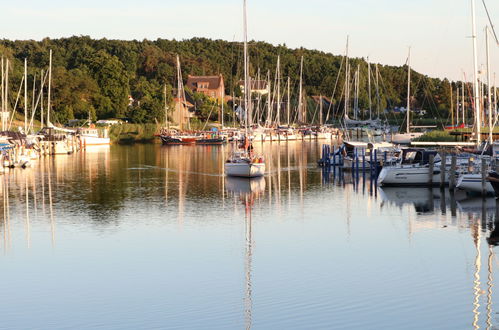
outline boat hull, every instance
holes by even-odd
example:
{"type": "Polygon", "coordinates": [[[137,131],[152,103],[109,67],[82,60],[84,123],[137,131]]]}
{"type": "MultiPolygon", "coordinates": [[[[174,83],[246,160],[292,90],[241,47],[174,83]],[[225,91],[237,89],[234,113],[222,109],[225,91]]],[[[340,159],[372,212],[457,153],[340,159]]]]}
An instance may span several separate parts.
{"type": "Polygon", "coordinates": [[[80,138],[82,146],[92,146],[105,145],[109,145],[110,143],[110,138],[93,137],[89,136],[81,136],[80,138]]]}
{"type": "Polygon", "coordinates": [[[196,138],[194,137],[180,137],[164,136],[160,136],[163,145],[188,145],[195,144],[196,142],[196,138]]]}
{"type": "Polygon", "coordinates": [[[394,134],[392,137],[392,143],[399,144],[410,144],[413,140],[418,138],[422,136],[424,133],[419,132],[417,133],[406,133],[394,134]]]}
{"type": "MultiPolygon", "coordinates": [[[[433,170],[432,182],[430,182],[430,178],[429,167],[384,167],[381,171],[378,178],[378,184],[384,186],[427,186],[440,184],[440,170],[436,169],[433,170]]],[[[448,178],[446,175],[444,184],[448,184],[448,178]]]]}
{"type": "Polygon", "coordinates": [[[264,176],[265,170],[265,163],[248,163],[242,162],[240,163],[225,163],[224,167],[226,176],[251,178],[264,176]]]}
{"type": "MultiPolygon", "coordinates": [[[[481,174],[464,174],[459,177],[456,187],[467,192],[481,194],[482,192],[482,179],[481,174]]],[[[487,194],[494,194],[494,190],[492,186],[489,181],[486,181],[485,188],[487,194]]]]}

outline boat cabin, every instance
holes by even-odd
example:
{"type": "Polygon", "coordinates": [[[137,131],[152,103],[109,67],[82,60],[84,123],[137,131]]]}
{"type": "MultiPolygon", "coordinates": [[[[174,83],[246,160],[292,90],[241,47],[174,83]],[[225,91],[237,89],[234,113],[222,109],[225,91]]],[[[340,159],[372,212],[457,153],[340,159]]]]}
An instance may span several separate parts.
{"type": "Polygon", "coordinates": [[[430,156],[433,155],[436,162],[440,160],[437,151],[431,150],[427,150],[420,148],[406,148],[402,150],[401,164],[418,164],[423,165],[428,164],[430,160],[430,156]]]}

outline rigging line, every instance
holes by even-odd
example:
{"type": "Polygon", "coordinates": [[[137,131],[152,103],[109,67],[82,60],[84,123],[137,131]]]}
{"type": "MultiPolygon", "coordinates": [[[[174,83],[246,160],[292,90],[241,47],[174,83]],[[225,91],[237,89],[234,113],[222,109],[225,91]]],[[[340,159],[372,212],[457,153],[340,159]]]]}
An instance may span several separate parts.
{"type": "Polygon", "coordinates": [[[482,0],[482,2],[484,6],[489,22],[491,26],[491,29],[497,45],[499,45],[499,41],[494,28],[491,17],[486,4],[485,1],[486,0],[482,0]]]}
{"type": "Polygon", "coordinates": [[[325,121],[326,124],[329,118],[331,108],[332,108],[334,96],[336,92],[337,84],[338,84],[342,69],[345,59],[343,56],[342,59],[338,72],[335,83],[332,95],[330,99],[330,103],[328,109],[325,121]]]}

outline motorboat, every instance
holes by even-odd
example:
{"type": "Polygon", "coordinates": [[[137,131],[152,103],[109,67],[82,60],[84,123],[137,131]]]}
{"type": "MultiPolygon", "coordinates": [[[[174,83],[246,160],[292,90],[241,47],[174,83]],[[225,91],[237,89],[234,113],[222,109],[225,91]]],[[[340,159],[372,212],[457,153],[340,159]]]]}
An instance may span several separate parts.
{"type": "Polygon", "coordinates": [[[94,146],[105,145],[109,145],[111,142],[107,130],[103,130],[102,133],[96,128],[78,128],[77,133],[80,139],[80,143],[82,147],[94,146]]]}

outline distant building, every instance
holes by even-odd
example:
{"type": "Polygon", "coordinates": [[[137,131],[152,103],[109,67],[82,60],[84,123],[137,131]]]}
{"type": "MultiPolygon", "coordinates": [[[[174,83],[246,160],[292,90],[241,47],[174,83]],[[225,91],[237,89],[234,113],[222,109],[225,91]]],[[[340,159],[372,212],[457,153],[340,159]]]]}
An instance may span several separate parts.
{"type": "MultiPolygon", "coordinates": [[[[261,95],[265,95],[268,94],[268,82],[265,80],[252,80],[251,78],[250,83],[250,88],[252,92],[252,93],[256,93],[261,95]]],[[[242,80],[238,82],[239,87],[242,93],[244,94],[245,90],[245,86],[244,81],[242,81],[242,80]]]]}
{"type": "Polygon", "coordinates": [[[189,75],[187,80],[186,87],[187,87],[194,92],[201,93],[209,97],[222,101],[224,96],[224,89],[225,89],[223,76],[221,74],[216,76],[193,76],[189,75]]]}

